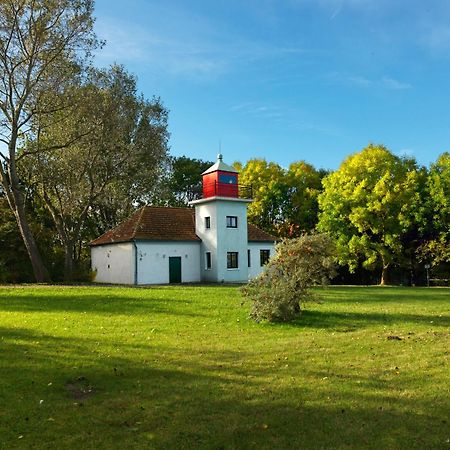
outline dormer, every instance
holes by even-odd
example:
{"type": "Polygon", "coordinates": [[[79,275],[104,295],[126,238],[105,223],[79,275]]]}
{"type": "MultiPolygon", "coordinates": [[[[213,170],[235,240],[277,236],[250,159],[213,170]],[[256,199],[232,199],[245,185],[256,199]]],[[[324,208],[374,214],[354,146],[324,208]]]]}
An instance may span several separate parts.
{"type": "Polygon", "coordinates": [[[217,196],[224,197],[239,198],[238,179],[238,172],[232,167],[223,162],[221,153],[219,154],[216,163],[204,172],[202,173],[203,179],[203,197],[204,199],[217,196]]]}

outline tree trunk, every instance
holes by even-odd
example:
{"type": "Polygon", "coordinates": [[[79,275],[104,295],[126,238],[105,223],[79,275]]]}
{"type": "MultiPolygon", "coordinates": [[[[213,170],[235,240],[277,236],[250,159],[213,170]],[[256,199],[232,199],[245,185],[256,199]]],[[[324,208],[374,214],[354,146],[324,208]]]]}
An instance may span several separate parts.
{"type": "Polygon", "coordinates": [[[19,230],[28,253],[32,266],[35,278],[38,283],[49,281],[49,274],[43,262],[38,248],[32,232],[29,226],[26,216],[22,193],[12,187],[14,203],[9,205],[13,210],[19,230]]]}
{"type": "Polygon", "coordinates": [[[64,242],[64,251],[65,255],[64,260],[64,280],[67,281],[72,281],[73,277],[73,264],[74,260],[73,249],[73,245],[71,241],[67,241],[69,242],[64,242]]]}
{"type": "Polygon", "coordinates": [[[388,279],[388,275],[389,275],[388,271],[389,267],[389,264],[387,264],[383,263],[381,276],[380,285],[383,286],[387,285],[389,280],[388,279]]]}

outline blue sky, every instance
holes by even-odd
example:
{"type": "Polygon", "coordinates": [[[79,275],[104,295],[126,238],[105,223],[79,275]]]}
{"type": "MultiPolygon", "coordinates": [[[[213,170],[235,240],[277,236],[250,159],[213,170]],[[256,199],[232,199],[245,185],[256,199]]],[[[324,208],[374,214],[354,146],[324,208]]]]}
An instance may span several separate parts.
{"type": "Polygon", "coordinates": [[[104,66],[118,61],[138,77],[139,88],[147,98],[159,95],[170,112],[169,117],[171,153],[214,161],[220,143],[226,162],[262,157],[285,166],[294,161],[305,160],[319,167],[336,169],[346,156],[362,149],[370,142],[384,144],[396,154],[414,156],[420,164],[427,165],[450,148],[450,2],[445,0],[284,0],[153,0],[96,0],[96,33],[108,43],[97,55],[97,64],[104,66]]]}

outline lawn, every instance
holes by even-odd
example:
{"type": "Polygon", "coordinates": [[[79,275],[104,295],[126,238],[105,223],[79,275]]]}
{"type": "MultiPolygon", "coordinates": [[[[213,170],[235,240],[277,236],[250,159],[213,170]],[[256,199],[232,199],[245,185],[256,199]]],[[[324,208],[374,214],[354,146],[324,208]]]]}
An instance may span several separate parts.
{"type": "Polygon", "coordinates": [[[301,318],[294,324],[257,324],[248,319],[249,304],[242,306],[239,288],[226,286],[192,286],[143,288],[26,286],[0,288],[0,448],[67,449],[294,449],[298,448],[327,449],[413,449],[450,448],[450,373],[448,363],[450,344],[450,289],[332,287],[322,291],[324,302],[308,304],[301,318]]]}

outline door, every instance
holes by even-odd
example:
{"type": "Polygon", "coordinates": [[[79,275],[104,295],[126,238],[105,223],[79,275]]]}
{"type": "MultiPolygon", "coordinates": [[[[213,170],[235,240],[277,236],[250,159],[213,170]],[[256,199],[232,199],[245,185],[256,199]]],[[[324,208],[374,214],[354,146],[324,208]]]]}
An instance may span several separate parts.
{"type": "Polygon", "coordinates": [[[181,275],[181,257],[169,257],[169,283],[181,283],[182,280],[181,275]]]}

